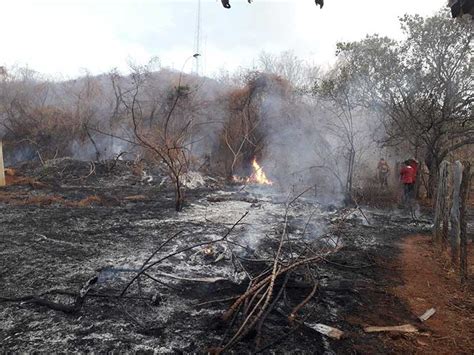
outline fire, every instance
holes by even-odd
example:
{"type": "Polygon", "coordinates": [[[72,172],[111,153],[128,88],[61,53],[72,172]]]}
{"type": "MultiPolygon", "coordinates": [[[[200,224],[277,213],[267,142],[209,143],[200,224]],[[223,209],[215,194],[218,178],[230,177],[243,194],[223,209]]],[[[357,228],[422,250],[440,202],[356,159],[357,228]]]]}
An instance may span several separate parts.
{"type": "Polygon", "coordinates": [[[252,162],[252,166],[253,170],[252,174],[248,177],[247,178],[243,178],[238,176],[233,176],[233,181],[237,183],[254,184],[268,185],[272,185],[273,183],[272,181],[268,179],[266,175],[261,166],[257,163],[256,158],[254,158],[252,162]]]}
{"type": "Polygon", "coordinates": [[[271,185],[274,183],[268,179],[266,175],[261,166],[257,163],[256,158],[254,158],[252,162],[253,171],[252,175],[248,178],[248,182],[266,185],[271,185]]]}

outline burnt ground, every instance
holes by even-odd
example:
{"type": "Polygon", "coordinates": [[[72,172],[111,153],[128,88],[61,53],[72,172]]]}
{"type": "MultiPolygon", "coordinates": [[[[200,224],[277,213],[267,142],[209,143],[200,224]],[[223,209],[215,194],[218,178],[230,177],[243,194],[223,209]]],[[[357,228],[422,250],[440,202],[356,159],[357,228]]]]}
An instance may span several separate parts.
{"type": "MultiPolygon", "coordinates": [[[[67,159],[51,162],[46,166],[31,163],[22,165],[9,180],[12,184],[0,190],[0,351],[86,351],[205,352],[220,345],[234,330],[220,318],[233,302],[226,299],[242,294],[247,288],[249,275],[254,276],[271,265],[285,216],[285,197],[272,188],[227,186],[220,181],[195,174],[189,177],[186,204],[182,213],[173,212],[174,194],[159,171],[148,170],[146,175],[133,164],[123,162],[92,165],[67,159]],[[69,305],[86,281],[96,275],[98,279],[79,312],[70,315],[20,297],[38,295],[53,302],[69,305]],[[155,260],[198,242],[202,245],[163,261],[132,285],[122,298],[118,296],[150,255],[167,239],[178,232],[182,232],[156,254],[155,260]],[[246,217],[231,232],[227,242],[212,243],[224,235],[247,212],[246,217]]],[[[250,333],[231,349],[237,352],[268,351],[315,353],[416,353],[418,340],[433,335],[429,325],[420,324],[407,298],[392,290],[408,283],[399,265],[404,237],[419,233],[430,233],[430,218],[422,215],[416,222],[403,210],[364,209],[364,216],[357,210],[347,210],[321,205],[313,197],[302,197],[295,202],[288,214],[288,233],[296,248],[302,243],[316,250],[333,245],[336,238],[341,246],[323,260],[309,266],[319,285],[315,294],[300,311],[298,324],[290,325],[287,318],[293,308],[309,294],[313,286],[302,272],[295,271],[286,285],[284,295],[265,322],[259,347],[255,347],[255,334],[250,333]],[[416,325],[421,333],[386,335],[364,333],[364,326],[400,325],[409,323],[416,325]],[[315,331],[318,322],[343,330],[346,336],[336,341],[315,331]]]]}

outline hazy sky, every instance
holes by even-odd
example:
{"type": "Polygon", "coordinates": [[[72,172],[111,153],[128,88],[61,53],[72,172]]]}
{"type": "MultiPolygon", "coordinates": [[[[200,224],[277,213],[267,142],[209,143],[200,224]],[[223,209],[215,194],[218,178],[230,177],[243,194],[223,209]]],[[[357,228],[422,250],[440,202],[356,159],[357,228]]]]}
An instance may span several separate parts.
{"type": "MultiPolygon", "coordinates": [[[[51,75],[71,77],[79,75],[85,68],[95,74],[107,71],[115,67],[125,71],[128,62],[145,63],[152,57],[158,57],[163,66],[181,69],[185,63],[185,72],[193,69],[193,60],[186,61],[194,52],[198,0],[0,0],[0,65],[27,65],[32,69],[51,75]]],[[[291,49],[299,56],[315,64],[328,64],[334,59],[335,42],[343,40],[357,40],[369,33],[377,33],[397,38],[400,34],[398,17],[405,13],[429,15],[446,5],[447,0],[326,0],[322,10],[311,0],[255,0],[251,5],[245,0],[231,0],[232,10],[223,9],[220,0],[201,0],[202,13],[201,60],[204,74],[211,75],[221,68],[231,70],[237,67],[250,65],[262,50],[275,53],[291,49]]]]}

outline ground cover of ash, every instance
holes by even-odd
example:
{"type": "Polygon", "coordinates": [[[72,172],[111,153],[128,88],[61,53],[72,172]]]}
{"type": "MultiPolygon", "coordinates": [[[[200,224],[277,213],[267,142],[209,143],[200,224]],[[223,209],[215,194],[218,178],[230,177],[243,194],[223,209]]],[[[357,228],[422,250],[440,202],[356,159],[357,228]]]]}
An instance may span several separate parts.
{"type": "MultiPolygon", "coordinates": [[[[95,164],[64,159],[47,165],[25,164],[16,170],[16,183],[0,190],[1,291],[0,296],[0,350],[5,351],[155,351],[164,352],[221,351],[229,350],[239,352],[264,351],[349,353],[358,348],[386,352],[386,344],[362,331],[362,325],[351,322],[350,317],[368,311],[372,304],[387,296],[398,319],[412,317],[406,305],[380,291],[384,283],[400,281],[381,265],[398,254],[397,242],[401,236],[426,230],[430,222],[416,221],[401,211],[344,209],[320,205],[316,198],[285,195],[270,187],[243,186],[225,186],[223,182],[194,173],[188,176],[187,202],[182,213],[173,212],[174,195],[160,171],[120,161],[95,164]],[[321,323],[344,331],[345,336],[337,341],[320,333],[321,323]],[[82,302],[76,307],[72,306],[79,298],[82,302]]],[[[389,314],[382,325],[391,323],[389,314]]]]}

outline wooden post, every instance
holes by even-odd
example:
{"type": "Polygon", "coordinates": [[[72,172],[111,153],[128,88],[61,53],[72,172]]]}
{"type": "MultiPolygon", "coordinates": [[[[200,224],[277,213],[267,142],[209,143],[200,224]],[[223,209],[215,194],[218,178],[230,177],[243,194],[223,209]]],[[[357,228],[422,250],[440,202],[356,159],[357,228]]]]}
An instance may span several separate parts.
{"type": "Polygon", "coordinates": [[[440,166],[438,181],[437,195],[436,199],[435,210],[434,226],[433,233],[435,242],[439,245],[441,245],[443,238],[443,232],[446,232],[447,222],[446,214],[447,214],[446,208],[447,202],[449,170],[449,162],[443,161],[440,166]],[[443,223],[443,230],[441,227],[443,223]]]}
{"type": "Polygon", "coordinates": [[[454,165],[453,189],[452,200],[452,205],[450,213],[450,218],[451,226],[450,235],[451,255],[453,264],[457,264],[459,256],[460,234],[460,190],[462,178],[463,170],[463,166],[460,161],[456,161],[454,165]]]}
{"type": "Polygon", "coordinates": [[[463,162],[464,168],[462,176],[462,180],[460,188],[460,263],[461,283],[465,283],[468,278],[467,253],[467,218],[466,214],[468,209],[468,201],[470,184],[471,176],[471,166],[469,161],[463,162]]]}
{"type": "Polygon", "coordinates": [[[5,186],[6,184],[5,177],[5,173],[3,157],[3,153],[2,140],[0,140],[0,187],[5,186]]]}

